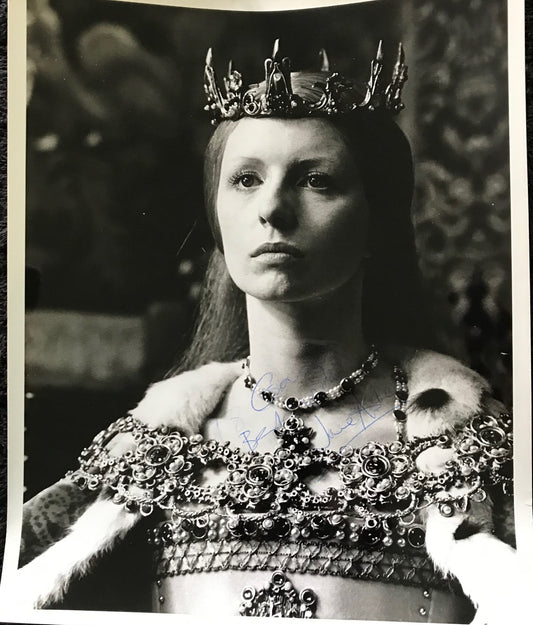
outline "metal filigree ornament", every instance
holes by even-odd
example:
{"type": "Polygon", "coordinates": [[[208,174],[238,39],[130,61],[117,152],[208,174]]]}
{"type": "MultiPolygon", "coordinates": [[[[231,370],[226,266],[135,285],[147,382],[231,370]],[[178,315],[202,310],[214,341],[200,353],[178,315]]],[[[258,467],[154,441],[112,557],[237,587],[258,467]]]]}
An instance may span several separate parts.
{"type": "Polygon", "coordinates": [[[325,540],[365,549],[424,547],[423,529],[416,520],[416,513],[433,504],[446,516],[465,510],[470,501],[482,501],[486,496],[486,488],[499,483],[508,492],[511,484],[512,432],[510,416],[502,414],[498,417],[480,414],[455,433],[389,443],[368,442],[360,448],[344,447],[338,452],[312,446],[314,432],[298,417],[290,415],[276,431],[280,446],[272,453],[245,452],[214,440],[204,440],[201,435],[188,436],[166,427],[152,429],[131,417],[120,419],[95,438],[92,445],[82,452],[79,469],[68,474],[81,488],[110,490],[116,503],[148,517],[156,510],[170,511],[170,520],[164,524],[163,535],[153,534],[163,544],[209,539],[274,540],[325,540]],[[432,446],[454,450],[453,457],[439,473],[421,472],[416,465],[417,457],[432,446]],[[317,494],[307,486],[307,477],[326,472],[337,475],[340,486],[317,494]],[[133,449],[119,456],[113,456],[105,446],[117,433],[131,436],[133,449]],[[205,484],[201,476],[212,467],[218,467],[221,479],[213,484],[205,484]],[[406,528],[417,529],[411,538],[406,528]]]}
{"type": "Polygon", "coordinates": [[[314,618],[317,602],[317,597],[311,589],[307,588],[298,593],[282,571],[278,570],[273,573],[269,582],[262,588],[258,590],[251,586],[245,587],[242,592],[242,600],[239,611],[242,616],[255,616],[297,618],[314,618]]]}
{"type": "MultiPolygon", "coordinates": [[[[407,77],[407,69],[403,47],[400,42],[390,81],[383,80],[383,60],[382,42],[380,41],[375,58],[371,61],[369,80],[362,84],[354,82],[335,72],[326,77],[322,87],[323,92],[317,101],[311,101],[293,92],[290,59],[280,55],[278,38],[274,44],[272,56],[265,60],[264,90],[257,85],[252,85],[244,91],[241,75],[230,62],[227,73],[223,80],[223,91],[218,85],[214,68],[212,48],[207,51],[204,76],[204,86],[207,102],[205,109],[212,114],[212,123],[216,124],[223,120],[236,120],[242,117],[290,117],[325,116],[349,113],[359,110],[377,111],[383,110],[395,115],[405,107],[401,100],[401,92],[407,77]]],[[[325,73],[329,72],[329,62],[326,51],[322,49],[320,53],[322,62],[321,71],[325,73]]]]}

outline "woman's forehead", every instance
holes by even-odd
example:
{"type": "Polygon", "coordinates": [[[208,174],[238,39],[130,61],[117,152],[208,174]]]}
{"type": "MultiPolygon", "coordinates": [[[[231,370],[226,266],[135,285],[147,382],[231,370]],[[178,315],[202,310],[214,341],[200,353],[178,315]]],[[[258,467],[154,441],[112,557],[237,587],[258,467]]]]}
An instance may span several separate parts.
{"type": "Polygon", "coordinates": [[[237,122],[227,141],[224,152],[223,163],[229,164],[242,160],[267,162],[271,160],[320,160],[331,161],[344,160],[350,153],[345,142],[336,128],[325,119],[289,119],[245,118],[237,122]]]}

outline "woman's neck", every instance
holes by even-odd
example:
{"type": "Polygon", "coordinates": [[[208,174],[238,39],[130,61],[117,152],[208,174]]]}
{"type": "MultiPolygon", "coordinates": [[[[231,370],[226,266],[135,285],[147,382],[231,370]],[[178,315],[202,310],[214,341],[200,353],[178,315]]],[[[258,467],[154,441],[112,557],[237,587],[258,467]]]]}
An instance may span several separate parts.
{"type": "Polygon", "coordinates": [[[253,376],[258,380],[265,375],[269,384],[281,391],[283,395],[291,394],[297,396],[307,395],[319,389],[326,390],[360,366],[368,354],[369,348],[363,337],[361,323],[361,289],[351,282],[335,292],[312,301],[300,302],[280,302],[262,301],[247,296],[247,308],[250,344],[250,366],[253,376]]]}

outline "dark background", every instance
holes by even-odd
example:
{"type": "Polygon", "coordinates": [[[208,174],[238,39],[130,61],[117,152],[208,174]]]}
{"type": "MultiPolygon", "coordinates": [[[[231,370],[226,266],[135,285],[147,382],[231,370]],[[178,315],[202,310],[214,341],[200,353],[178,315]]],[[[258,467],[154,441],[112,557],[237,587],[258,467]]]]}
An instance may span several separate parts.
{"type": "Polygon", "coordinates": [[[213,46],[220,76],[230,56],[249,83],[262,79],[262,64],[277,36],[296,69],[317,66],[317,50],[326,46],[333,68],[365,80],[379,39],[384,38],[386,55],[393,55],[397,40],[405,42],[410,78],[404,90],[407,107],[398,119],[412,143],[416,163],[417,189],[413,212],[422,274],[433,299],[435,337],[442,350],[460,358],[489,378],[497,395],[511,405],[511,347],[509,193],[506,40],[506,3],[501,0],[389,0],[342,7],[278,13],[236,13],[109,2],[105,0],[29,0],[27,146],[27,321],[26,496],[32,496],[75,465],[78,452],[96,432],[132,407],[152,380],[160,379],[181,353],[188,339],[211,239],[202,210],[201,158],[211,130],[203,105],[203,62],[207,48],[213,46]]]}

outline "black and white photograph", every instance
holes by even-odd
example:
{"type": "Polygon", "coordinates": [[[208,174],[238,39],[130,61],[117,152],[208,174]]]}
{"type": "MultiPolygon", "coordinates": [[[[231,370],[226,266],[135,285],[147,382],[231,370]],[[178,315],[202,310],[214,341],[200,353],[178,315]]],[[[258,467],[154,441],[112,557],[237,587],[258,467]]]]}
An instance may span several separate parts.
{"type": "Polygon", "coordinates": [[[195,2],[100,0],[27,0],[16,3],[19,65],[9,95],[12,114],[10,198],[10,362],[8,531],[0,596],[0,618],[29,623],[155,622],[167,615],[186,615],[198,622],[241,622],[245,616],[391,623],[526,624],[532,616],[527,594],[533,581],[527,181],[525,171],[524,89],[512,72],[524,64],[512,41],[524,41],[509,0],[368,0],[352,2],[195,2]]]}

